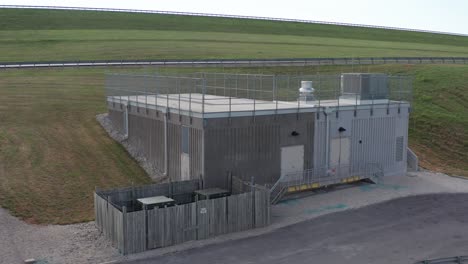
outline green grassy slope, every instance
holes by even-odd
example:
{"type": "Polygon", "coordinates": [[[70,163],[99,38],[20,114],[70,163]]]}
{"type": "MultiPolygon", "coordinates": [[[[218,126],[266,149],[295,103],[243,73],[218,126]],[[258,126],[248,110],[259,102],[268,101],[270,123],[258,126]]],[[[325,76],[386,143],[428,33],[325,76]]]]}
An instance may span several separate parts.
{"type": "Polygon", "coordinates": [[[410,130],[410,137],[412,141],[414,149],[420,157],[422,166],[433,170],[445,172],[451,174],[468,176],[468,66],[427,66],[425,67],[414,67],[411,72],[415,77],[415,112],[412,117],[415,122],[413,127],[410,130]]]}
{"type": "Polygon", "coordinates": [[[391,30],[350,27],[317,24],[207,17],[178,16],[172,15],[103,12],[88,11],[0,9],[0,61],[88,60],[93,59],[165,59],[182,58],[186,59],[209,58],[255,58],[322,57],[418,56],[468,56],[468,37],[391,30]]]}
{"type": "Polygon", "coordinates": [[[0,30],[58,30],[62,29],[69,30],[82,29],[153,30],[188,31],[208,32],[241,33],[287,35],[325,37],[355,39],[423,43],[464,46],[468,45],[468,38],[459,36],[423,33],[404,31],[340,26],[320,24],[312,24],[289,22],[226,18],[169,15],[153,14],[86,11],[50,10],[32,9],[0,9],[0,30]]]}
{"type": "Polygon", "coordinates": [[[93,220],[93,191],[95,187],[107,188],[135,184],[150,183],[149,179],[136,162],[130,158],[121,145],[113,141],[95,120],[95,115],[106,111],[103,92],[104,79],[102,70],[96,71],[67,70],[63,71],[52,70],[48,71],[0,71],[0,205],[12,211],[16,215],[33,223],[68,223],[93,220]]]}

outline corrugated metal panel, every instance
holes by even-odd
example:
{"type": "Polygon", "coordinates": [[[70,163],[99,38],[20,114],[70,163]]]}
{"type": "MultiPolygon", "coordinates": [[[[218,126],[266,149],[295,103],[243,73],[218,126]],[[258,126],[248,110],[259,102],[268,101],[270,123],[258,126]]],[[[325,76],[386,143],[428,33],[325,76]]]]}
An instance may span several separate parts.
{"type": "Polygon", "coordinates": [[[109,118],[111,121],[113,126],[119,133],[123,133],[124,131],[123,125],[124,123],[124,113],[121,111],[109,109],[108,111],[109,113],[109,118]]]}
{"type": "Polygon", "coordinates": [[[164,121],[154,119],[133,113],[129,115],[129,133],[128,137],[129,143],[133,145],[139,152],[139,154],[147,158],[156,169],[162,172],[164,169],[164,121]]]}
{"type": "Polygon", "coordinates": [[[396,162],[400,162],[403,161],[404,143],[404,137],[402,136],[396,138],[396,162]]]}
{"type": "Polygon", "coordinates": [[[164,149],[164,122],[160,120],[150,120],[152,128],[150,132],[149,138],[150,142],[150,152],[149,159],[153,162],[155,167],[160,171],[164,171],[164,160],[165,162],[164,154],[165,156],[164,149]]]}
{"type": "Polygon", "coordinates": [[[307,169],[312,168],[314,165],[314,147],[315,143],[314,139],[315,135],[315,122],[316,121],[312,120],[307,122],[307,124],[306,137],[310,139],[310,144],[305,144],[305,151],[304,156],[305,158],[304,163],[304,167],[307,169]]]}
{"type": "Polygon", "coordinates": [[[351,160],[353,165],[356,165],[366,163],[378,163],[383,166],[385,172],[395,165],[395,125],[396,121],[395,117],[377,117],[375,118],[365,118],[352,120],[352,126],[351,160]]]}
{"type": "Polygon", "coordinates": [[[174,181],[180,181],[181,179],[180,165],[181,159],[181,126],[177,124],[168,123],[168,127],[167,131],[168,135],[168,169],[169,177],[174,181]]]}
{"type": "MultiPolygon", "coordinates": [[[[156,168],[162,172],[164,171],[165,153],[165,124],[162,118],[162,114],[158,119],[151,115],[147,115],[144,109],[140,109],[140,113],[136,113],[136,109],[132,109],[133,111],[129,116],[129,142],[138,150],[140,155],[144,155],[152,164],[156,168]]],[[[183,125],[178,122],[178,117],[172,116],[167,122],[168,171],[170,179],[175,181],[182,180],[181,175],[182,134],[183,125]]],[[[193,127],[188,127],[188,133],[189,139],[190,179],[198,179],[203,172],[202,165],[202,157],[203,131],[193,127]]]]}
{"type": "Polygon", "coordinates": [[[203,133],[200,129],[190,128],[189,135],[190,133],[190,137],[189,141],[190,145],[189,151],[190,161],[190,174],[192,179],[199,179],[200,175],[204,174],[203,173],[202,164],[202,160],[203,156],[202,153],[203,137],[203,133]]]}
{"type": "Polygon", "coordinates": [[[258,184],[267,184],[276,182],[280,176],[280,149],[285,146],[304,145],[304,166],[311,168],[314,154],[313,150],[314,142],[315,115],[310,113],[302,113],[298,115],[294,114],[273,116],[243,117],[238,117],[230,119],[212,119],[207,122],[204,132],[205,180],[207,186],[228,186],[226,174],[230,172],[234,175],[245,180],[250,180],[252,176],[258,184]]]}
{"type": "Polygon", "coordinates": [[[347,95],[359,96],[360,100],[384,99],[388,99],[389,88],[388,85],[388,76],[384,74],[353,73],[345,73],[341,75],[341,90],[342,94],[347,95]]]}
{"type": "MultiPolygon", "coordinates": [[[[169,175],[173,181],[177,181],[182,180],[181,175],[181,165],[182,143],[182,132],[183,126],[179,124],[168,123],[168,161],[169,165],[168,167],[169,175]]],[[[190,160],[189,164],[190,168],[190,179],[198,179],[203,172],[202,167],[202,155],[203,133],[200,129],[189,127],[189,154],[190,160]]]]}
{"type": "Polygon", "coordinates": [[[324,119],[321,119],[316,122],[315,126],[314,145],[314,167],[317,168],[321,168],[326,166],[326,123],[324,119]]]}
{"type": "Polygon", "coordinates": [[[279,150],[280,126],[276,124],[270,125],[262,125],[264,124],[246,127],[237,127],[219,128],[206,130],[205,138],[209,139],[209,143],[205,145],[206,171],[209,178],[205,180],[209,185],[216,186],[222,186],[226,185],[226,174],[229,170],[235,175],[244,179],[249,179],[254,176],[257,183],[268,183],[273,182],[275,177],[279,177],[279,150]]]}

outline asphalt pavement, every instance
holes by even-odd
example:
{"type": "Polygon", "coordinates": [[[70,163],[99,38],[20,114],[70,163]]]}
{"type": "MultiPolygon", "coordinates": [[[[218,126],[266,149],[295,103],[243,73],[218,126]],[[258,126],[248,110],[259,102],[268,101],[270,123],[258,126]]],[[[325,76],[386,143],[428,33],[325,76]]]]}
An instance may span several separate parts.
{"type": "Polygon", "coordinates": [[[195,264],[218,263],[266,263],[270,264],[289,263],[344,263],[349,264],[356,263],[413,263],[420,260],[463,255],[468,255],[468,194],[432,194],[401,198],[363,208],[328,214],[305,222],[282,228],[259,236],[225,242],[144,259],[128,260],[124,263],[138,264],[147,263],[162,263],[173,264],[186,263],[195,264]]]}

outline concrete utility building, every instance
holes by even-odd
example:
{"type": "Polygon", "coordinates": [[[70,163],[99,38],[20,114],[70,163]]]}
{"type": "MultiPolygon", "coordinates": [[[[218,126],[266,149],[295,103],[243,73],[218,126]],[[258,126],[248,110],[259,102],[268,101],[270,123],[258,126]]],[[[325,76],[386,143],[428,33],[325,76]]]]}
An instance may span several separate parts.
{"type": "Polygon", "coordinates": [[[273,185],[279,180],[283,181],[303,179],[304,177],[315,178],[314,182],[338,182],[355,177],[362,178],[378,169],[384,175],[405,174],[407,169],[408,120],[410,111],[411,91],[411,79],[403,76],[389,76],[382,74],[345,73],[340,75],[323,75],[301,76],[201,73],[182,76],[153,76],[112,74],[107,76],[106,86],[109,117],[114,125],[152,164],[160,173],[174,181],[194,179],[202,179],[205,187],[224,187],[228,185],[228,173],[249,181],[253,176],[256,183],[273,185]]]}

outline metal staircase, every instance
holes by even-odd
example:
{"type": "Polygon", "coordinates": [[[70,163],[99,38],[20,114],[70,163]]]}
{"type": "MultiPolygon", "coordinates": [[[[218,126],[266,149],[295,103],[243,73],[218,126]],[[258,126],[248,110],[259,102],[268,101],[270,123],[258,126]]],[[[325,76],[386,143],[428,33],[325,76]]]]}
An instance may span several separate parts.
{"type": "Polygon", "coordinates": [[[377,182],[379,178],[383,176],[383,170],[381,164],[371,163],[363,164],[349,166],[331,166],[329,169],[325,168],[317,168],[291,173],[283,176],[274,184],[270,190],[270,197],[271,204],[275,204],[281,200],[286,194],[312,190],[327,186],[338,184],[343,184],[355,182],[365,179],[369,179],[375,182],[377,182]]]}

